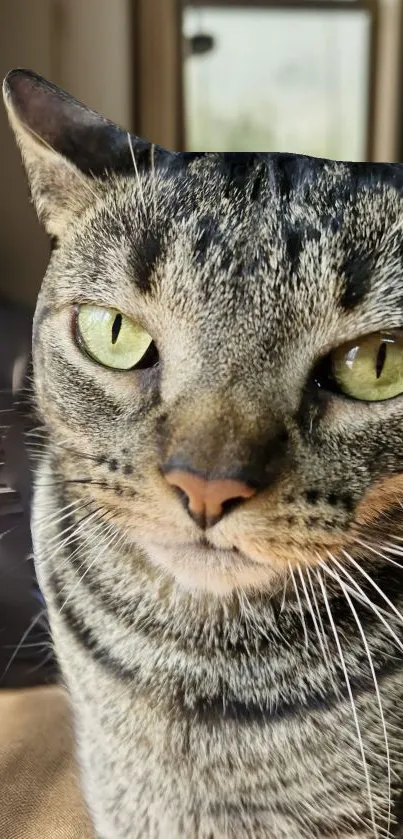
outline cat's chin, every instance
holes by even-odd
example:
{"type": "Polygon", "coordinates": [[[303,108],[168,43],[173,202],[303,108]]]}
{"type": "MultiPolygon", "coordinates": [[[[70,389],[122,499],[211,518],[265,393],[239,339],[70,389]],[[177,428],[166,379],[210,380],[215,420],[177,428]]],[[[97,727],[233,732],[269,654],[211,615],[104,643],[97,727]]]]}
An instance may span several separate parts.
{"type": "Polygon", "coordinates": [[[236,590],[263,590],[278,588],[279,582],[279,571],[269,564],[262,564],[241,553],[236,549],[224,549],[202,544],[189,544],[177,546],[164,546],[155,543],[147,546],[146,551],[149,558],[155,565],[171,573],[180,585],[191,591],[206,591],[221,596],[229,595],[236,590]]]}

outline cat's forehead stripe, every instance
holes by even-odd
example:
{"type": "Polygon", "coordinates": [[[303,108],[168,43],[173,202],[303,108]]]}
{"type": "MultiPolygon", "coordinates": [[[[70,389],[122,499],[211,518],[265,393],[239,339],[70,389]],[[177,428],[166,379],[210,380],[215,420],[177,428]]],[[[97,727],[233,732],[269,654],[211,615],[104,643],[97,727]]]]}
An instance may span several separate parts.
{"type": "Polygon", "coordinates": [[[371,285],[371,271],[373,267],[373,259],[369,253],[357,250],[352,252],[346,259],[342,267],[342,273],[344,277],[345,285],[344,291],[340,300],[340,305],[347,311],[352,309],[363,301],[366,295],[370,291],[371,285]]]}
{"type": "Polygon", "coordinates": [[[133,242],[130,251],[130,260],[132,261],[133,275],[137,288],[143,292],[151,291],[153,272],[162,252],[162,242],[161,237],[156,235],[152,229],[148,229],[142,237],[133,242]]]}
{"type": "Polygon", "coordinates": [[[48,291],[70,298],[73,285],[79,293],[84,280],[99,300],[105,285],[108,304],[129,311],[132,305],[131,286],[143,293],[155,292],[164,307],[174,305],[176,312],[186,312],[191,321],[217,318],[221,306],[225,307],[220,329],[224,328],[229,312],[236,321],[240,312],[254,320],[253,333],[263,317],[275,344],[282,343],[281,326],[287,310],[296,330],[308,331],[335,304],[347,311],[359,306],[380,281],[385,282],[390,275],[389,264],[397,249],[391,245],[401,205],[399,185],[403,180],[399,165],[350,164],[285,154],[252,154],[190,153],[174,155],[160,165],[157,157],[153,173],[140,166],[138,175],[112,178],[100,201],[78,225],[66,248],[55,251],[55,269],[65,280],[56,286],[50,280],[48,291]],[[372,267],[382,264],[382,278],[372,267]],[[125,277],[125,291],[118,280],[125,277]],[[118,290],[114,304],[113,289],[118,290]],[[383,245],[387,233],[389,245],[383,245]]]}

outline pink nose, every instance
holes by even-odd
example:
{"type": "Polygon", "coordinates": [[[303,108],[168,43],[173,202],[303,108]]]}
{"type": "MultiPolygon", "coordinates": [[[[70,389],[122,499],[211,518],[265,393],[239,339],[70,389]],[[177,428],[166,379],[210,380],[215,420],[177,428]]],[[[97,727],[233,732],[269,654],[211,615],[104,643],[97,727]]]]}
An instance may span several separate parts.
{"type": "Polygon", "coordinates": [[[211,526],[220,520],[228,509],[241,500],[251,498],[257,491],[244,482],[233,479],[225,479],[208,480],[185,470],[173,470],[165,474],[165,478],[170,485],[180,490],[187,498],[188,512],[197,523],[202,526],[211,526]]]}

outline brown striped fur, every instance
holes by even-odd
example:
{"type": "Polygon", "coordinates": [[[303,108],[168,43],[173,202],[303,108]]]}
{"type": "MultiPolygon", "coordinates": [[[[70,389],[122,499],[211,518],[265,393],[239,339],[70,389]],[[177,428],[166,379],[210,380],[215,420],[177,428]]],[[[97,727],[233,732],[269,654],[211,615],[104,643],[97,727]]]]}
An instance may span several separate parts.
{"type": "Polygon", "coordinates": [[[38,301],[34,329],[35,391],[42,449],[36,476],[33,523],[36,567],[49,609],[54,643],[73,708],[83,788],[99,839],[367,839],[386,836],[389,792],[385,741],[374,672],[386,721],[392,771],[390,836],[402,836],[403,730],[403,582],[399,559],[402,536],[403,398],[367,405],[318,389],[312,371],[329,350],[363,333],[403,326],[402,268],[403,173],[400,166],[338,163],[284,155],[171,155],[132,138],[134,167],[127,135],[32,74],[17,71],[6,79],[5,98],[40,215],[56,242],[38,301]],[[145,325],[158,347],[161,362],[154,370],[118,372],[97,365],[80,350],[73,331],[75,305],[88,301],[116,308],[145,325]],[[246,475],[259,489],[204,532],[195,524],[162,473],[163,464],[179,461],[205,476],[246,475]],[[360,567],[389,600],[388,605],[360,567]]]}

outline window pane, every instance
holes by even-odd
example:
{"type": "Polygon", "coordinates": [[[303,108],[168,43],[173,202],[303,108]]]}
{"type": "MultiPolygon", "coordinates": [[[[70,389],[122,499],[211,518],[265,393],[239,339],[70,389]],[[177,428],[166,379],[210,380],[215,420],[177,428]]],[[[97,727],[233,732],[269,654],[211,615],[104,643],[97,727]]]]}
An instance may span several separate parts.
{"type": "Polygon", "coordinates": [[[340,159],[365,160],[370,19],[367,11],[329,12],[266,9],[195,7],[187,6],[184,11],[184,32],[188,47],[185,62],[185,103],[187,148],[191,150],[235,150],[288,151],[340,159]],[[213,37],[213,48],[203,54],[191,54],[191,37],[201,35],[213,37]]]}

